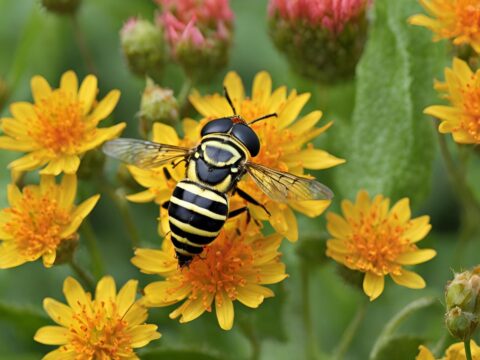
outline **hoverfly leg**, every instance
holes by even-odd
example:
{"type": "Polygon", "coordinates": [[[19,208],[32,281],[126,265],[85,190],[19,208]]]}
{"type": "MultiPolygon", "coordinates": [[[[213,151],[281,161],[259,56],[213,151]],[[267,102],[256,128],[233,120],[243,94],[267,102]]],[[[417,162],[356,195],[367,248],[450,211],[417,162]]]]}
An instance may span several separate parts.
{"type": "Polygon", "coordinates": [[[186,163],[186,159],[184,158],[182,159],[178,160],[180,161],[174,162],[172,164],[172,168],[174,169],[181,163],[185,161],[186,163]]]}
{"type": "Polygon", "coordinates": [[[252,204],[261,207],[270,217],[271,215],[271,214],[264,205],[260,203],[248,194],[239,188],[237,187],[235,190],[236,193],[242,198],[246,201],[252,204]]]}
{"type": "Polygon", "coordinates": [[[170,202],[171,201],[165,201],[165,202],[161,204],[161,207],[164,209],[168,209],[170,202]]]}
{"type": "Polygon", "coordinates": [[[245,212],[247,212],[248,215],[246,216],[249,216],[248,208],[246,207],[241,207],[243,208],[239,208],[228,213],[228,217],[229,219],[239,215],[245,212]]]}

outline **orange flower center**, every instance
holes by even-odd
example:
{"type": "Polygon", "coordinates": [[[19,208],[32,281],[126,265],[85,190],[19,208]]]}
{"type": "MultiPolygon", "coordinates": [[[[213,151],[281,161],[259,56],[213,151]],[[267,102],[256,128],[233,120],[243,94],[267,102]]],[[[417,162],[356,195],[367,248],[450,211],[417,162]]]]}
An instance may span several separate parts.
{"type": "Polygon", "coordinates": [[[472,86],[471,84],[467,84],[467,88],[462,91],[463,95],[463,105],[466,116],[462,117],[459,128],[469,133],[475,140],[478,144],[480,141],[480,87],[472,86]]]}
{"type": "Polygon", "coordinates": [[[35,104],[35,111],[37,115],[37,119],[32,125],[29,135],[44,148],[46,148],[57,153],[74,153],[77,146],[81,143],[85,136],[86,128],[84,121],[83,111],[83,107],[81,103],[75,96],[60,89],[53,91],[51,95],[35,104]]]}
{"type": "Polygon", "coordinates": [[[346,256],[346,260],[350,267],[357,269],[364,272],[372,272],[378,275],[385,275],[390,273],[399,274],[400,266],[395,261],[400,254],[416,249],[415,245],[411,244],[402,236],[408,227],[408,223],[404,224],[400,224],[394,219],[388,218],[379,208],[378,204],[372,204],[370,208],[357,219],[347,219],[351,226],[352,230],[349,240],[348,249],[351,254],[346,256]]]}
{"type": "Polygon", "coordinates": [[[70,343],[78,355],[76,359],[83,360],[108,360],[106,359],[117,360],[124,359],[133,355],[131,344],[132,339],[127,330],[129,324],[119,316],[115,302],[111,302],[107,305],[104,301],[94,304],[92,312],[87,312],[84,304],[82,311],[74,314],[72,325],[69,329],[70,343]]]}
{"type": "Polygon", "coordinates": [[[457,18],[455,33],[460,35],[472,36],[476,37],[476,36],[480,35],[480,5],[477,0],[457,0],[455,8],[456,20],[457,18]]]}
{"type": "Polygon", "coordinates": [[[45,253],[56,249],[62,240],[61,233],[64,227],[70,223],[70,214],[66,211],[59,208],[56,200],[48,193],[41,195],[34,192],[26,187],[23,191],[23,197],[19,202],[16,207],[3,210],[10,216],[10,220],[4,226],[4,230],[8,233],[12,235],[20,254],[30,260],[34,260],[45,253]]]}
{"type": "MultiPolygon", "coordinates": [[[[211,312],[211,296],[220,293],[226,293],[231,300],[235,300],[238,294],[237,289],[247,284],[247,277],[256,272],[253,268],[254,262],[254,253],[251,245],[244,242],[239,235],[228,238],[221,236],[211,245],[205,248],[202,255],[195,257],[188,267],[182,268],[181,275],[180,288],[188,285],[192,287],[191,299],[195,299],[202,298],[206,310],[211,312]]],[[[221,233],[225,234],[225,230],[221,233]]]]}

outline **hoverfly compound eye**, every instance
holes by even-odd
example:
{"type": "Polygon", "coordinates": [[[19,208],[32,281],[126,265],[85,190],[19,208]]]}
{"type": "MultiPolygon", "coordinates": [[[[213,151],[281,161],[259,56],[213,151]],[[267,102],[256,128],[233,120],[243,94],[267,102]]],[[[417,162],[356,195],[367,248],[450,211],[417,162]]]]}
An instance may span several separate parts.
{"type": "Polygon", "coordinates": [[[249,151],[251,156],[254,157],[259,154],[260,148],[260,143],[259,139],[257,135],[252,128],[245,124],[235,124],[232,131],[233,136],[246,146],[249,151]]]}
{"type": "Polygon", "coordinates": [[[216,133],[228,133],[232,127],[233,123],[231,118],[221,118],[219,119],[213,120],[208,123],[203,127],[201,131],[201,135],[202,137],[209,134],[216,133]]]}

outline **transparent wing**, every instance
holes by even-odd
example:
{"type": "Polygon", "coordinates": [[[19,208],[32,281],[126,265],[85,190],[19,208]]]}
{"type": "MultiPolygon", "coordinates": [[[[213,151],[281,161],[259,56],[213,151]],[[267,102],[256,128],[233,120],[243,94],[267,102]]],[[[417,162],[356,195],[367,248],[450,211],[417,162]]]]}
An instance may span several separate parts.
{"type": "Polygon", "coordinates": [[[178,159],[185,158],[190,154],[191,149],[170,145],[157,143],[135,139],[119,138],[105,143],[102,149],[104,153],[112,157],[141,168],[153,168],[170,163],[178,159]]]}
{"type": "Polygon", "coordinates": [[[275,170],[255,163],[247,162],[246,167],[248,172],[255,182],[261,189],[264,193],[274,200],[281,202],[312,200],[323,200],[333,198],[333,192],[326,186],[313,179],[304,178],[288,173],[275,170]]]}

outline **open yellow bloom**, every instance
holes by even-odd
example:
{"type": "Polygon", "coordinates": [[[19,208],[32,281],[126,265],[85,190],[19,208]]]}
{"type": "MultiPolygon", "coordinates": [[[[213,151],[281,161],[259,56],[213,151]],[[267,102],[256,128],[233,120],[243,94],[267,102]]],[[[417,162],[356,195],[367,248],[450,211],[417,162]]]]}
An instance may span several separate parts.
{"type": "Polygon", "coordinates": [[[424,112],[441,120],[439,127],[439,132],[444,133],[452,133],[453,138],[457,143],[468,144],[480,144],[480,69],[473,73],[466,62],[454,57],[452,68],[445,68],[445,83],[436,82],[435,87],[450,103],[451,106],[438,105],[427,107],[424,112]]]}
{"type": "Polygon", "coordinates": [[[96,98],[98,90],[96,77],[89,74],[78,88],[78,78],[73,71],[67,71],[61,77],[60,88],[52,89],[46,80],[40,76],[32,77],[31,85],[34,103],[22,102],[13,103],[10,107],[10,111],[13,117],[1,119],[1,128],[6,135],[0,137],[0,149],[28,152],[25,156],[10,163],[9,167],[17,171],[27,171],[47,165],[41,170],[42,174],[58,175],[62,172],[72,174],[76,172],[80,163],[80,157],[86,152],[97,147],[106,141],[118,136],[125,126],[124,122],[108,128],[96,128],[100,122],[110,115],[117,103],[120,95],[119,90],[111,90],[104,99],[97,103],[96,98]]]}
{"type": "MultiPolygon", "coordinates": [[[[246,96],[243,84],[239,76],[234,72],[229,72],[226,76],[223,84],[227,89],[237,111],[247,122],[267,114],[276,113],[279,118],[272,118],[255,123],[252,127],[259,136],[261,145],[260,153],[252,161],[271,168],[289,172],[296,175],[304,175],[304,169],[316,170],[329,168],[341,164],[344,160],[333,156],[325,151],[314,148],[309,142],[324,132],[331,126],[332,121],[319,128],[315,127],[323,114],[319,111],[314,111],[299,118],[300,112],[310,97],[309,93],[298,94],[294,89],[287,94],[287,89],[284,85],[272,91],[272,80],[268,72],[260,72],[254,78],[251,97],[246,96]]],[[[268,198],[258,187],[250,177],[246,176],[237,186],[243,190],[267,208],[271,215],[270,217],[260,208],[249,205],[252,215],[259,220],[269,220],[276,231],[293,241],[298,240],[298,227],[292,208],[308,216],[313,217],[320,215],[329,205],[330,201],[325,200],[293,202],[286,204],[277,202],[268,198]]],[[[233,115],[226,98],[218,94],[202,96],[195,90],[189,98],[191,102],[200,114],[204,116],[203,122],[217,118],[233,115]]]]}
{"type": "Polygon", "coordinates": [[[145,305],[153,307],[165,307],[184,300],[183,304],[170,314],[171,319],[179,317],[181,323],[189,322],[197,318],[206,311],[210,312],[214,299],[216,314],[220,327],[225,330],[232,329],[234,318],[234,308],[233,301],[237,300],[248,307],[257,308],[265,298],[274,296],[273,291],[261,285],[277,283],[286,278],[285,265],[279,261],[280,254],[278,250],[283,236],[276,234],[264,237],[255,222],[247,223],[244,215],[228,221],[218,238],[210,245],[204,248],[203,253],[193,259],[189,266],[179,267],[170,238],[165,238],[161,250],[145,249],[137,249],[131,262],[144,273],[161,275],[165,280],[151,283],[145,287],[145,305]]]}
{"type": "Polygon", "coordinates": [[[76,232],[84,219],[92,210],[99,199],[99,195],[92,196],[76,207],[74,203],[77,187],[76,175],[64,175],[60,184],[55,184],[55,177],[50,175],[42,175],[40,185],[25,186],[21,192],[17,186],[12,184],[8,186],[8,200],[11,208],[3,209],[0,213],[0,239],[4,241],[0,246],[0,268],[9,268],[21,265],[29,261],[35,261],[42,256],[45,267],[51,267],[55,261],[57,248],[66,241],[70,241],[76,237],[76,232]]]}
{"type": "Polygon", "coordinates": [[[384,276],[389,275],[397,284],[414,289],[423,288],[426,284],[421,276],[402,267],[406,265],[413,265],[425,262],[433,258],[437,253],[432,249],[418,249],[416,243],[424,238],[430,230],[429,216],[422,216],[411,220],[411,215],[408,198],[401,199],[389,210],[389,199],[379,195],[371,199],[366,191],[361,190],[358,194],[355,204],[347,200],[342,201],[343,217],[334,213],[327,213],[327,228],[333,239],[327,240],[327,255],[340,263],[353,270],[357,270],[365,273],[363,284],[364,292],[373,300],[380,296],[384,288],[384,276]]]}
{"type": "MultiPolygon", "coordinates": [[[[451,345],[445,352],[445,357],[442,357],[441,360],[465,360],[466,358],[464,346],[464,342],[460,342],[451,345]]],[[[415,360],[435,360],[434,356],[429,349],[422,345],[419,348],[420,351],[415,360]]],[[[476,344],[474,340],[471,340],[470,345],[471,343],[472,359],[475,360],[480,360],[480,347],[476,344]]]]}
{"type": "Polygon", "coordinates": [[[454,45],[467,44],[471,45],[476,52],[480,54],[480,5],[477,0],[418,0],[425,9],[433,18],[420,14],[410,17],[409,22],[415,25],[423,26],[434,32],[434,40],[437,41],[441,39],[453,39],[454,45]]]}
{"type": "Polygon", "coordinates": [[[63,290],[68,306],[51,298],[44,299],[43,306],[48,315],[60,326],[44,326],[37,331],[34,337],[35,341],[49,345],[59,345],[60,347],[44,356],[43,360],[127,360],[139,359],[133,349],[143,347],[153,340],[160,338],[156,325],[144,324],[148,316],[147,310],[136,301],[137,281],[132,279],[124,285],[117,294],[114,278],[105,275],[98,283],[93,301],[90,293],[86,293],[79,283],[74,279],[69,277],[64,281],[63,290]]]}

